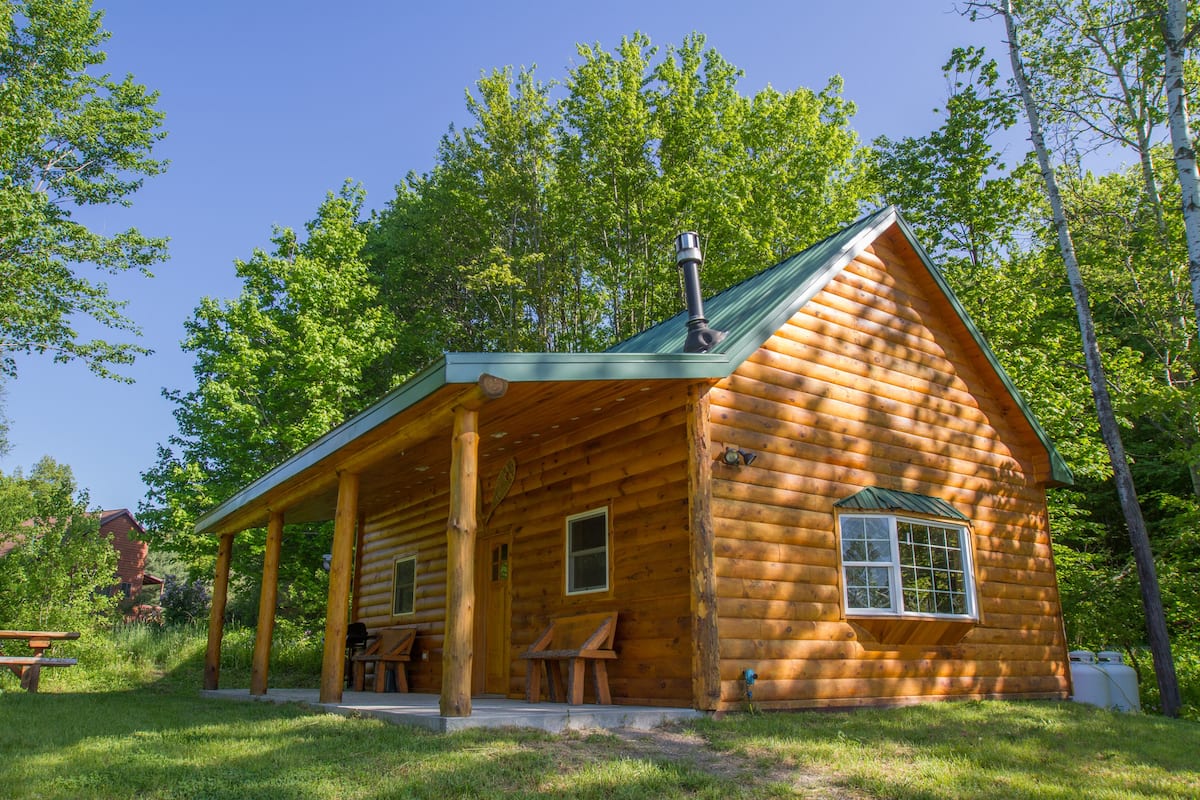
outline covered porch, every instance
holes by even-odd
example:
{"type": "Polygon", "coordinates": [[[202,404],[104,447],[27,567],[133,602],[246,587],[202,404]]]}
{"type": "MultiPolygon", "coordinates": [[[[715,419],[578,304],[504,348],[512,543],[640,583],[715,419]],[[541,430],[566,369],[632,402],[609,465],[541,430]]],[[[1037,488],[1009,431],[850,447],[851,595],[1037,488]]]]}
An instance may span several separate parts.
{"type": "MultiPolygon", "coordinates": [[[[419,627],[414,686],[424,699],[408,715],[442,719],[426,726],[445,731],[496,702],[509,703],[499,725],[524,725],[531,719],[629,719],[630,709],[686,705],[690,694],[696,708],[711,708],[717,670],[711,579],[711,525],[707,503],[693,503],[683,495],[689,485],[703,487],[707,464],[707,406],[694,386],[725,359],[706,357],[556,354],[485,356],[447,353],[444,359],[200,518],[195,527],[219,540],[204,678],[204,690],[218,690],[224,611],[234,535],[250,527],[265,527],[268,533],[249,697],[292,701],[287,690],[268,689],[268,670],[276,604],[280,550],[285,525],[334,519],[321,689],[311,701],[335,708],[351,697],[354,707],[410,708],[408,698],[359,696],[345,690],[345,643],[348,619],[363,621],[374,630],[398,622],[388,596],[380,612],[381,574],[391,576],[390,565],[360,562],[364,549],[379,551],[380,519],[399,507],[419,509],[421,532],[431,531],[442,540],[438,554],[430,538],[424,551],[435,577],[415,603],[418,617],[400,627],[419,627]],[[516,661],[508,629],[495,635],[500,647],[478,647],[483,620],[508,623],[512,612],[487,613],[486,597],[476,597],[481,558],[476,540],[512,482],[513,447],[567,439],[591,472],[568,481],[553,475],[555,490],[572,496],[576,485],[595,495],[588,508],[612,498],[635,498],[618,507],[635,532],[642,501],[670,513],[649,521],[680,540],[675,550],[656,548],[681,561],[664,574],[678,596],[669,619],[650,616],[661,596],[633,600],[647,606],[645,616],[627,615],[641,640],[624,642],[630,665],[618,706],[541,708],[517,700],[495,701],[488,698],[515,694],[516,680],[508,670],[516,661]],[[656,462],[628,466],[629,446],[621,435],[595,433],[600,429],[650,435],[667,419],[669,443],[658,460],[689,467],[665,474],[656,462]],[[683,571],[689,551],[707,580],[695,584],[683,571]],[[490,670],[493,654],[500,654],[503,688],[492,688],[490,670]],[[688,662],[701,664],[701,681],[687,674],[688,662]],[[640,422],[624,420],[631,406],[646,416],[640,422]],[[672,641],[681,625],[689,633],[677,648],[672,641]],[[668,479],[675,488],[669,497],[658,487],[668,479]],[[665,678],[663,664],[684,666],[665,678]],[[486,493],[480,467],[489,468],[486,493]],[[688,625],[689,583],[693,616],[688,625]]],[[[548,610],[522,616],[521,636],[540,630],[548,610]]],[[[632,538],[627,569],[644,569],[644,556],[633,557],[632,538]]],[[[519,460],[548,471],[549,456],[519,460]]],[[[603,611],[625,601],[609,594],[603,611]]],[[[566,721],[534,725],[563,730],[566,721]]],[[[527,480],[544,481],[540,470],[527,480]]]]}
{"type": "Polygon", "coordinates": [[[474,728],[528,727],[555,733],[568,730],[612,729],[623,728],[646,730],[667,724],[702,718],[706,714],[692,709],[642,706],[603,706],[590,704],[575,706],[558,703],[531,704],[520,700],[485,696],[473,698],[471,716],[452,717],[441,714],[438,695],[415,693],[404,694],[344,691],[339,702],[321,702],[318,689],[272,689],[269,694],[253,695],[242,689],[204,690],[201,695],[207,698],[237,701],[260,701],[284,704],[296,703],[333,714],[368,716],[393,724],[405,725],[442,733],[474,728]]]}

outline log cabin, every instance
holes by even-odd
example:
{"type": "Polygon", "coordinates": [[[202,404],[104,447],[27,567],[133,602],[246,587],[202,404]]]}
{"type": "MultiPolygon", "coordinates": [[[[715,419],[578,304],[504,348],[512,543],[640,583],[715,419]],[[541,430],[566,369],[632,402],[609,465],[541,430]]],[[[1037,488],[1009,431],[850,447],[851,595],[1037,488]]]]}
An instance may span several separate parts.
{"type": "MultiPolygon", "coordinates": [[[[439,694],[443,716],[470,715],[473,695],[524,697],[526,661],[519,657],[551,619],[579,613],[615,612],[617,658],[607,664],[613,703],[689,707],[717,713],[753,705],[770,709],[886,705],[955,698],[1065,698],[1069,692],[1068,659],[1048,526],[1046,488],[1072,482],[1069,469],[896,208],[887,207],[702,303],[698,286],[686,280],[689,309],[601,353],[451,353],[200,518],[196,528],[220,538],[204,683],[217,688],[224,599],[234,535],[253,526],[269,529],[251,693],[265,693],[281,536],[288,524],[334,519],[321,701],[340,701],[344,677],[343,642],[350,619],[377,628],[405,625],[418,629],[408,674],[413,691],[439,694]]],[[[685,279],[698,262],[697,240],[676,241],[685,279]]]]}

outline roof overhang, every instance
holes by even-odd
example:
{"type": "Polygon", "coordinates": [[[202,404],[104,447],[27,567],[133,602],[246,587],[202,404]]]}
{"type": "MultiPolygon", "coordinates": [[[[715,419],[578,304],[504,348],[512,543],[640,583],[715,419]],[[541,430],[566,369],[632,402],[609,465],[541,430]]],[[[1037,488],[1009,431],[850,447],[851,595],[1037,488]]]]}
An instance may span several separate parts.
{"type": "Polygon", "coordinates": [[[447,419],[455,407],[479,400],[487,382],[512,383],[568,383],[590,381],[702,381],[719,379],[730,372],[727,354],[527,353],[447,353],[436,362],[401,385],[372,406],[336,428],[245,487],[201,517],[194,526],[197,533],[227,533],[263,525],[272,509],[283,509],[311,496],[328,494],[335,489],[337,471],[360,469],[386,452],[404,448],[432,432],[438,420],[447,419]]]}

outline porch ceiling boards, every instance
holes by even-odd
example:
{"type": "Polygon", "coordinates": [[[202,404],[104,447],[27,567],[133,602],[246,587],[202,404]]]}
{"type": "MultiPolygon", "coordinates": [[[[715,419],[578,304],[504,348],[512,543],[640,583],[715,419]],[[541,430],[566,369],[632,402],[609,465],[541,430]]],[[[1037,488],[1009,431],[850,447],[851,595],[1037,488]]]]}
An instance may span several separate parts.
{"type": "MultiPolygon", "coordinates": [[[[359,512],[368,516],[393,506],[397,499],[428,491],[431,497],[445,493],[450,478],[452,420],[424,429],[419,440],[405,441],[404,430],[445,404],[465,388],[461,383],[443,386],[419,402],[366,433],[357,437],[246,503],[225,518],[212,521],[206,529],[221,532],[265,525],[271,508],[283,506],[287,525],[333,519],[336,510],[338,470],[374,449],[378,450],[360,470],[359,512]],[[385,444],[391,439],[398,439],[394,450],[385,444]]],[[[483,464],[507,460],[518,449],[540,439],[549,439],[600,416],[617,412],[622,403],[635,401],[654,390],[679,381],[609,380],[512,383],[504,396],[486,403],[480,411],[479,457],[483,464]]]]}

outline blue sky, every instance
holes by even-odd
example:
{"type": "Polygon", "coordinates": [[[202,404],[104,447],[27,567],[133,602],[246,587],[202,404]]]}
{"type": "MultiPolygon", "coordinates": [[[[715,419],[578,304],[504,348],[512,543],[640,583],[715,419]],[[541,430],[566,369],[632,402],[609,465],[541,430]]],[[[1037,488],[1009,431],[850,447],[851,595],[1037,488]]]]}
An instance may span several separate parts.
{"type": "Polygon", "coordinates": [[[623,36],[641,30],[657,45],[678,44],[692,30],[706,34],[708,44],[745,72],[740,91],[751,95],[765,86],[821,88],[834,73],[845,78],[844,96],[858,105],[854,126],[863,139],[923,134],[939,123],[932,112],[946,97],[941,67],[953,46],[982,43],[1001,60],[1003,25],[995,20],[972,23],[955,12],[952,0],[888,0],[629,2],[313,2],[306,0],[208,0],[198,3],[152,0],[96,0],[111,34],[106,69],[118,76],[128,72],[159,93],[169,135],[155,154],[172,160],[168,173],[148,180],[131,207],[87,217],[111,232],[133,225],[148,234],[170,236],[171,257],[150,280],[130,275],[108,280],[113,294],[129,301],[127,311],[143,328],[142,344],[156,351],[125,372],[136,381],[131,386],[97,378],[83,367],[27,358],[19,362],[20,377],[7,383],[5,403],[12,451],[0,461],[3,472],[30,466],[45,454],[70,465],[96,507],[135,509],[146,493],[140,477],[176,427],[161,389],[192,388],[191,358],[180,350],[184,322],[203,296],[234,297],[240,289],[232,263],[268,246],[273,224],[301,228],[326,194],[350,177],[365,186],[370,209],[384,206],[408,171],[427,171],[448,124],[467,122],[463,93],[486,71],[507,65],[536,67],[541,80],[561,79],[575,60],[577,42],[598,43],[611,50],[623,36]]]}

